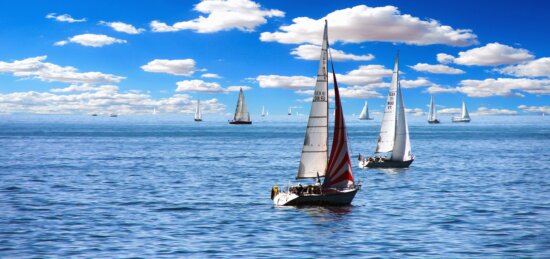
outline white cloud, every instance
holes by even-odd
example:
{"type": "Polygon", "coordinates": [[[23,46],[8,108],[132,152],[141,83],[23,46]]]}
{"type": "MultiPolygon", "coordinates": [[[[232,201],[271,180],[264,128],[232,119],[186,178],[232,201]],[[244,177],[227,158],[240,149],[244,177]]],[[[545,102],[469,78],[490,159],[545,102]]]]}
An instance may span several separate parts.
{"type": "Polygon", "coordinates": [[[206,74],[202,74],[201,77],[204,78],[211,78],[218,79],[222,77],[217,74],[213,73],[204,73],[206,74]]]}
{"type": "Polygon", "coordinates": [[[436,112],[439,114],[458,114],[462,112],[461,109],[462,108],[444,108],[446,109],[441,109],[436,112]]]}
{"type": "MultiPolygon", "coordinates": [[[[84,92],[73,94],[59,94],[48,92],[18,92],[6,94],[0,94],[0,110],[10,113],[15,113],[19,112],[28,113],[51,114],[89,114],[93,113],[104,114],[150,114],[153,106],[162,113],[182,113],[193,114],[196,106],[190,96],[185,94],[177,94],[170,97],[154,100],[150,95],[146,94],[128,92],[124,93],[119,92],[111,86],[103,87],[102,86],[92,92],[84,92]]],[[[201,100],[201,107],[204,113],[221,113],[225,111],[225,106],[217,101],[217,99],[211,99],[209,100],[201,100]]]]}
{"type": "Polygon", "coordinates": [[[224,89],[219,83],[213,82],[206,82],[202,80],[185,80],[176,83],[177,87],[176,92],[195,92],[218,93],[223,93],[239,91],[242,88],[244,91],[252,89],[251,87],[247,86],[230,86],[224,89]]]}
{"type": "MultiPolygon", "coordinates": [[[[490,43],[484,46],[468,50],[463,52],[459,52],[458,57],[452,58],[452,62],[462,65],[473,66],[496,66],[506,64],[515,64],[533,59],[533,55],[528,52],[528,50],[515,48],[495,42],[496,43],[490,43]]],[[[438,56],[438,60],[443,61],[450,62],[452,56],[441,52],[438,56]]]]}
{"type": "Polygon", "coordinates": [[[470,114],[480,116],[500,115],[515,115],[519,113],[516,111],[505,109],[490,108],[484,107],[479,107],[478,110],[470,114]]]}
{"type": "Polygon", "coordinates": [[[52,63],[44,62],[47,58],[47,56],[39,56],[21,60],[17,60],[12,62],[6,62],[0,61],[0,73],[10,73],[16,77],[33,78],[49,82],[60,82],[86,84],[116,83],[126,78],[110,74],[106,74],[98,72],[79,72],[76,68],[69,66],[63,67],[52,63]]]}
{"type": "Polygon", "coordinates": [[[435,85],[435,84],[426,89],[430,93],[455,93],[459,91],[455,88],[447,87],[443,87],[439,85],[435,85]]]}
{"type": "MultiPolygon", "coordinates": [[[[382,98],[384,97],[377,92],[372,90],[365,86],[353,86],[349,87],[339,87],[339,91],[341,98],[361,99],[378,98],[382,98]]],[[[313,95],[314,90],[298,90],[294,93],[305,95],[313,95]]],[[[329,98],[333,99],[332,98],[334,95],[334,90],[329,88],[329,98]]],[[[305,102],[307,100],[311,101],[311,98],[303,99],[301,100],[305,102]]]]}
{"type": "MultiPolygon", "coordinates": [[[[308,44],[304,44],[297,47],[292,50],[291,54],[295,56],[295,58],[299,59],[310,60],[319,60],[321,51],[321,47],[317,45],[308,44]]],[[[333,49],[331,47],[331,55],[334,61],[342,61],[346,60],[361,61],[368,61],[374,59],[374,55],[370,54],[366,55],[357,55],[346,53],[344,51],[333,49]]]]}
{"type": "Polygon", "coordinates": [[[400,83],[403,88],[415,88],[425,86],[429,86],[433,85],[433,83],[423,77],[418,77],[417,79],[413,80],[401,80],[400,83]]]}
{"type": "Polygon", "coordinates": [[[47,20],[48,19],[55,19],[56,21],[63,22],[73,23],[78,22],[85,22],[86,20],[85,18],[79,19],[75,19],[70,16],[72,15],[66,14],[56,15],[56,13],[50,13],[46,15],[47,20]]]}
{"type": "Polygon", "coordinates": [[[156,59],[149,62],[145,65],[141,66],[144,71],[151,72],[162,73],[166,73],[174,75],[191,76],[194,72],[198,70],[195,66],[196,62],[192,59],[178,59],[174,60],[160,59],[156,59]]]}
{"type": "Polygon", "coordinates": [[[127,41],[111,37],[106,35],[100,34],[91,34],[87,33],[89,34],[84,34],[76,35],[65,40],[59,41],[54,43],[55,46],[63,46],[69,43],[76,43],[84,46],[95,47],[100,47],[117,43],[126,43],[127,41]]]}
{"type": "Polygon", "coordinates": [[[339,83],[343,84],[356,85],[365,85],[375,83],[381,83],[384,77],[388,77],[392,75],[392,70],[388,69],[381,65],[361,65],[358,69],[352,70],[345,74],[336,74],[337,79],[339,83]]]}
{"type": "Polygon", "coordinates": [[[520,77],[520,76],[533,77],[550,77],[550,57],[547,57],[527,62],[526,63],[513,66],[508,66],[501,69],[497,69],[498,72],[509,75],[520,77]]]}
{"type": "Polygon", "coordinates": [[[414,115],[415,116],[422,116],[426,114],[421,108],[405,108],[405,112],[408,113],[410,113],[414,115]]]}
{"type": "Polygon", "coordinates": [[[439,53],[438,55],[437,53],[437,61],[444,64],[452,63],[454,59],[454,56],[447,54],[443,53],[439,53]]]}
{"type": "Polygon", "coordinates": [[[274,9],[269,10],[261,8],[259,4],[250,0],[228,0],[224,1],[210,0],[203,0],[193,8],[196,11],[208,15],[207,17],[201,16],[193,20],[177,22],[171,25],[158,21],[152,21],[150,25],[153,32],[170,32],[184,30],[192,30],[201,33],[210,33],[227,30],[236,29],[249,32],[254,30],[257,26],[267,23],[266,18],[273,17],[284,17],[284,12],[274,9]]]}
{"type": "Polygon", "coordinates": [[[462,70],[455,68],[450,67],[445,65],[439,64],[434,65],[430,64],[423,63],[419,63],[413,66],[408,66],[410,67],[417,71],[419,71],[437,74],[463,74],[466,73],[462,70]]]}
{"type": "Polygon", "coordinates": [[[498,79],[489,78],[482,80],[462,80],[459,84],[460,86],[456,88],[459,91],[466,94],[471,97],[509,96],[523,97],[523,94],[517,92],[518,90],[532,94],[538,94],[545,95],[550,94],[550,80],[540,80],[524,78],[496,78],[498,79]]]}
{"type": "Polygon", "coordinates": [[[261,75],[256,77],[257,82],[258,80],[260,88],[277,88],[298,89],[309,88],[315,86],[316,79],[314,77],[298,76],[291,76],[269,75],[261,75]]]}
{"type": "Polygon", "coordinates": [[[121,22],[110,22],[100,21],[100,23],[99,24],[108,26],[109,27],[118,32],[121,32],[129,34],[139,34],[145,31],[145,29],[141,28],[137,28],[130,24],[125,23],[121,22]]]}
{"type": "Polygon", "coordinates": [[[477,43],[477,36],[467,29],[454,29],[435,20],[425,20],[406,14],[401,14],[397,7],[393,6],[375,7],[369,7],[365,5],[361,5],[353,7],[334,11],[317,20],[306,17],[299,17],[294,19],[291,25],[281,26],[277,32],[263,32],[260,37],[261,41],[271,42],[272,41],[289,44],[300,44],[305,43],[320,44],[325,18],[329,23],[329,38],[334,42],[358,43],[368,41],[398,42],[416,45],[444,44],[455,46],[467,46],[477,43]]]}
{"type": "Polygon", "coordinates": [[[533,106],[521,105],[517,107],[525,112],[536,113],[541,113],[550,114],[550,106],[533,106]]]}
{"type": "Polygon", "coordinates": [[[88,84],[74,85],[74,84],[64,88],[56,88],[50,89],[50,92],[58,93],[79,92],[87,92],[104,91],[102,92],[110,91],[115,92],[119,90],[118,86],[112,85],[107,85],[95,86],[88,84]]]}

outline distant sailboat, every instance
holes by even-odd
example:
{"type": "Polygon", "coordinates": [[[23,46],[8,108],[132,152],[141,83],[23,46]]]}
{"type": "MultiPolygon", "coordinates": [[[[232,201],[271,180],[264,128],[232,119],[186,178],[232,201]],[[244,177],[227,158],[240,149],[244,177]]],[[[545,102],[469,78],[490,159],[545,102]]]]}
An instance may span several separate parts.
{"type": "Polygon", "coordinates": [[[347,136],[340,97],[333,64],[332,72],[335,96],[336,116],[334,123],[333,141],[329,160],[328,147],[328,125],[329,121],[328,98],[328,70],[327,66],[328,50],[327,26],[325,26],[320,62],[315,89],[310,112],[299,167],[296,179],[317,179],[316,184],[291,186],[285,191],[280,192],[276,185],[272,190],[272,199],[277,206],[298,205],[349,205],[352,201],[360,187],[354,183],[351,163],[349,155],[347,136]],[[319,178],[324,176],[322,185],[319,178]]]}
{"type": "Polygon", "coordinates": [[[250,117],[245,101],[244,94],[242,89],[241,87],[239,94],[239,96],[234,116],[234,119],[229,122],[231,124],[252,124],[252,120],[251,122],[250,117]]]}
{"type": "Polygon", "coordinates": [[[288,114],[289,116],[292,115],[292,107],[289,107],[288,110],[288,114]]]}
{"type": "Polygon", "coordinates": [[[399,80],[399,61],[397,54],[392,79],[386,103],[386,106],[381,125],[381,128],[375,153],[390,153],[389,157],[373,157],[365,158],[359,155],[359,165],[362,169],[366,167],[373,168],[404,168],[409,166],[414,160],[414,156],[412,155],[407,122],[404,103],[399,80]],[[399,104],[399,111],[397,111],[397,104],[399,104]]]}
{"type": "Polygon", "coordinates": [[[452,118],[452,122],[466,122],[466,123],[471,121],[468,111],[465,103],[463,99],[462,102],[462,107],[461,116],[459,117],[454,117],[452,118]]]}
{"type": "Polygon", "coordinates": [[[197,104],[195,113],[194,117],[194,121],[199,122],[203,121],[202,120],[202,112],[200,106],[200,100],[197,100],[197,104]]]}
{"type": "Polygon", "coordinates": [[[262,108],[261,117],[265,117],[266,115],[265,106],[262,106],[262,108]]]}
{"type": "MultiPolygon", "coordinates": [[[[96,116],[98,116],[98,114],[94,113],[92,114],[90,115],[95,117],[96,116]]],[[[543,114],[543,116],[544,116],[544,115],[543,114]]]]}
{"type": "Polygon", "coordinates": [[[366,100],[365,103],[361,112],[359,116],[359,119],[362,120],[373,120],[373,118],[368,116],[370,115],[369,114],[368,103],[366,100]]]}
{"type": "Polygon", "coordinates": [[[157,113],[156,107],[154,107],[153,111],[153,115],[156,115],[157,113]]]}
{"type": "Polygon", "coordinates": [[[440,122],[437,118],[437,114],[435,104],[433,94],[431,97],[430,108],[428,118],[428,123],[433,124],[439,124],[440,122]]]}
{"type": "Polygon", "coordinates": [[[108,116],[111,117],[118,117],[118,115],[113,113],[112,113],[108,116]]]}

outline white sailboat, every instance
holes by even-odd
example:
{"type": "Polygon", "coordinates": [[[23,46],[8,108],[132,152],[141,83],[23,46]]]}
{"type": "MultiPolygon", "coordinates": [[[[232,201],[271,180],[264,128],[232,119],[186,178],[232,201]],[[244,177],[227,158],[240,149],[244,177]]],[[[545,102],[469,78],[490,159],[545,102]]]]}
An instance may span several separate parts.
{"type": "Polygon", "coordinates": [[[404,168],[409,166],[414,160],[414,156],[412,155],[407,122],[404,103],[399,80],[399,56],[397,55],[396,59],[390,87],[386,103],[385,111],[383,117],[377,145],[375,153],[384,153],[389,154],[384,157],[373,157],[365,158],[359,155],[359,165],[362,169],[366,167],[373,168],[404,168]],[[397,110],[397,103],[399,106],[399,110],[397,110]]]}
{"type": "Polygon", "coordinates": [[[194,117],[194,121],[199,122],[203,121],[202,120],[202,111],[200,107],[200,100],[197,100],[197,104],[195,113],[194,117]]]}
{"type": "Polygon", "coordinates": [[[154,107],[153,111],[153,115],[156,115],[157,113],[156,107],[154,107]]]}
{"type": "Polygon", "coordinates": [[[462,102],[462,107],[461,116],[452,118],[452,122],[464,122],[466,123],[471,121],[468,111],[465,103],[463,99],[462,102]]]}
{"type": "Polygon", "coordinates": [[[245,101],[244,94],[242,89],[241,87],[239,94],[239,96],[233,120],[229,121],[230,124],[238,124],[236,125],[243,124],[252,124],[252,122],[250,119],[250,115],[247,109],[247,107],[245,101]]]}
{"type": "Polygon", "coordinates": [[[336,111],[332,147],[329,158],[328,147],[328,125],[329,121],[328,98],[328,50],[327,25],[325,24],[319,69],[317,75],[317,79],[306,131],[298,172],[296,179],[317,179],[317,183],[304,186],[289,186],[287,190],[280,192],[276,185],[272,190],[272,197],[274,204],[279,206],[294,205],[349,205],[352,201],[360,187],[354,183],[350,158],[349,154],[346,129],[336,78],[333,67],[334,96],[336,111]],[[321,177],[325,177],[323,183],[319,182],[321,177]]]}
{"type": "Polygon", "coordinates": [[[365,103],[361,112],[359,116],[359,119],[362,120],[373,120],[373,118],[369,116],[368,102],[366,100],[365,103]]]}
{"type": "Polygon", "coordinates": [[[431,98],[430,107],[428,118],[428,123],[433,124],[439,124],[440,122],[437,118],[437,114],[434,100],[434,96],[432,94],[431,98]]]}
{"type": "Polygon", "coordinates": [[[288,114],[289,116],[292,115],[292,107],[288,107],[288,114]]]}
{"type": "Polygon", "coordinates": [[[265,117],[266,115],[265,106],[262,106],[262,108],[261,117],[265,117]]]}

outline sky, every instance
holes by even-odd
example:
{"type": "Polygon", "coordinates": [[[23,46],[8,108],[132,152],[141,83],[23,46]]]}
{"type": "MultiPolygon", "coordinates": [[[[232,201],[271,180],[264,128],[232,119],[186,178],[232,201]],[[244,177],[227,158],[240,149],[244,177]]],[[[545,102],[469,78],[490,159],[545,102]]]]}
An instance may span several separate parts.
{"type": "Polygon", "coordinates": [[[235,109],[239,88],[245,90],[246,101],[253,120],[259,115],[263,106],[273,115],[284,115],[291,106],[296,113],[308,114],[318,63],[324,20],[328,20],[330,45],[342,97],[345,114],[358,114],[366,100],[373,112],[383,110],[396,53],[400,53],[400,76],[406,108],[414,115],[425,116],[430,95],[434,95],[440,114],[456,114],[464,98],[472,115],[520,115],[550,113],[550,32],[547,28],[550,5],[549,1],[427,1],[352,1],[211,0],[195,1],[64,1],[21,1],[0,1],[0,113],[63,114],[105,114],[114,113],[125,115],[151,114],[153,109],[166,114],[193,114],[196,100],[200,98],[204,116],[229,116],[235,109]]]}

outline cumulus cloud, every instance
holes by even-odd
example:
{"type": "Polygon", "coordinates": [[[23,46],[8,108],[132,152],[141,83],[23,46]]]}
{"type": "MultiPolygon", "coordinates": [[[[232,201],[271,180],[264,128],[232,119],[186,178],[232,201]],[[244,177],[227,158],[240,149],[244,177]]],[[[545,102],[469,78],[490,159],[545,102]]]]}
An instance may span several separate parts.
{"type": "Polygon", "coordinates": [[[415,88],[425,86],[430,86],[434,84],[427,79],[423,77],[418,77],[417,79],[413,80],[401,80],[400,83],[403,88],[415,88]]]}
{"type": "MultiPolygon", "coordinates": [[[[308,44],[304,44],[297,47],[292,50],[291,54],[295,56],[295,58],[299,59],[310,60],[319,60],[320,56],[321,47],[317,45],[308,44]]],[[[346,53],[344,51],[333,49],[331,49],[331,55],[334,61],[343,61],[347,60],[358,61],[368,61],[374,59],[374,55],[370,54],[364,55],[358,55],[346,53]]]]}
{"type": "Polygon", "coordinates": [[[118,86],[112,85],[106,85],[96,86],[88,84],[84,84],[78,85],[73,84],[69,86],[64,88],[56,88],[50,89],[50,92],[58,93],[79,92],[88,92],[105,91],[103,92],[111,91],[115,92],[119,90],[118,86]]]}
{"type": "Polygon", "coordinates": [[[284,17],[284,12],[274,9],[264,9],[256,2],[249,0],[227,0],[223,1],[213,0],[203,0],[193,8],[195,11],[209,15],[205,17],[201,15],[196,19],[178,22],[171,25],[158,21],[152,21],[150,25],[153,32],[170,32],[184,30],[192,30],[199,33],[210,33],[227,30],[236,29],[249,32],[254,30],[257,26],[267,23],[266,18],[275,17],[284,17]]]}
{"type": "Polygon", "coordinates": [[[249,90],[252,88],[248,86],[230,86],[224,89],[219,83],[213,82],[206,82],[202,80],[185,80],[176,83],[177,87],[176,92],[195,92],[218,93],[223,93],[239,91],[241,89],[245,90],[249,90]]]}
{"type": "Polygon", "coordinates": [[[477,111],[470,113],[473,115],[481,116],[498,115],[514,115],[518,114],[518,112],[513,110],[503,109],[491,108],[483,107],[479,107],[477,111]]]}
{"type": "Polygon", "coordinates": [[[50,82],[61,82],[83,84],[117,83],[126,78],[110,74],[106,74],[99,72],[79,72],[76,68],[69,66],[64,67],[48,62],[44,62],[47,58],[47,56],[39,56],[21,60],[17,60],[12,62],[8,62],[0,61],[0,73],[10,73],[14,76],[18,77],[39,79],[40,80],[50,82]]]}
{"type": "Polygon", "coordinates": [[[513,66],[508,66],[501,69],[497,69],[495,70],[503,74],[510,75],[518,77],[524,76],[529,77],[550,77],[550,57],[545,57],[535,60],[531,61],[521,64],[513,66]]]}
{"type": "Polygon", "coordinates": [[[408,113],[409,113],[415,116],[422,116],[426,114],[421,108],[405,108],[405,112],[408,113]]]}
{"type": "Polygon", "coordinates": [[[121,22],[110,22],[100,21],[100,23],[99,24],[107,26],[118,32],[121,32],[129,34],[139,34],[145,31],[145,29],[141,28],[137,28],[130,24],[125,23],[121,22]]]}
{"type": "Polygon", "coordinates": [[[454,46],[467,46],[477,43],[477,36],[468,29],[454,29],[435,20],[423,20],[408,14],[401,14],[396,6],[372,7],[364,5],[359,5],[354,7],[334,11],[317,20],[306,17],[299,17],[294,19],[291,25],[281,26],[277,32],[262,32],[260,41],[293,44],[300,44],[305,43],[320,44],[324,20],[330,21],[329,34],[332,42],[358,43],[368,41],[398,42],[417,45],[444,44],[454,46]]]}
{"type": "Polygon", "coordinates": [[[297,76],[291,76],[269,75],[261,75],[256,77],[257,82],[258,80],[260,88],[279,88],[296,89],[309,88],[315,86],[316,81],[315,77],[297,76]]]}
{"type": "Polygon", "coordinates": [[[58,15],[55,13],[50,13],[46,15],[47,20],[48,19],[53,19],[60,22],[76,23],[77,22],[85,22],[86,20],[85,18],[79,19],[75,19],[71,17],[72,16],[68,14],[64,14],[58,15]]]}
{"type": "Polygon", "coordinates": [[[444,64],[452,63],[454,59],[454,56],[447,54],[443,53],[439,53],[438,55],[437,53],[437,61],[444,64]]]}
{"type": "Polygon", "coordinates": [[[490,78],[482,80],[462,80],[459,84],[460,86],[456,88],[459,91],[466,94],[471,97],[479,97],[502,96],[523,97],[523,94],[519,93],[518,91],[526,92],[532,94],[536,94],[545,95],[550,94],[550,80],[540,80],[524,78],[490,78]]]}
{"type": "Polygon", "coordinates": [[[86,33],[88,34],[82,34],[71,37],[66,40],[59,41],[54,43],[55,46],[63,46],[69,43],[76,43],[84,46],[95,47],[101,47],[106,45],[126,43],[128,41],[124,40],[115,38],[105,35],[101,34],[92,34],[86,33]]]}
{"type": "Polygon", "coordinates": [[[463,74],[466,73],[462,70],[455,68],[450,67],[445,65],[439,64],[434,65],[430,64],[423,63],[419,63],[413,66],[408,66],[410,67],[417,71],[432,73],[437,74],[463,74]]]}
{"type": "Polygon", "coordinates": [[[445,109],[441,109],[436,112],[439,114],[460,114],[462,112],[461,108],[443,108],[445,109]]]}
{"type": "Polygon", "coordinates": [[[458,57],[454,57],[450,55],[442,53],[437,55],[437,59],[441,62],[453,62],[457,64],[471,66],[496,66],[506,64],[514,64],[534,59],[533,56],[525,49],[515,48],[495,42],[496,43],[490,43],[484,46],[468,50],[463,52],[459,52],[458,57]]]}
{"type": "Polygon", "coordinates": [[[204,73],[206,74],[202,74],[201,77],[204,78],[211,78],[218,79],[222,77],[217,74],[213,73],[204,73]]]}
{"type": "Polygon", "coordinates": [[[533,106],[521,105],[517,107],[525,112],[534,113],[539,113],[550,114],[550,106],[533,106]]]}
{"type": "Polygon", "coordinates": [[[149,62],[145,65],[141,66],[142,69],[147,72],[166,73],[174,75],[190,76],[198,69],[195,67],[196,63],[193,59],[178,59],[174,60],[160,59],[156,59],[149,62]]]}
{"type": "Polygon", "coordinates": [[[357,69],[349,71],[345,74],[336,74],[338,82],[342,84],[355,85],[364,85],[376,83],[382,83],[383,78],[392,76],[393,70],[388,69],[381,65],[360,65],[357,69]]]}

